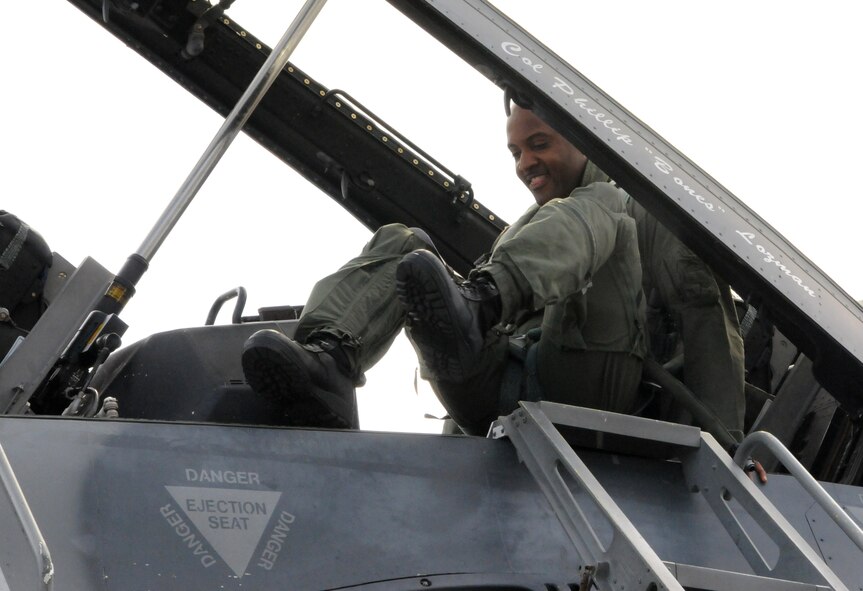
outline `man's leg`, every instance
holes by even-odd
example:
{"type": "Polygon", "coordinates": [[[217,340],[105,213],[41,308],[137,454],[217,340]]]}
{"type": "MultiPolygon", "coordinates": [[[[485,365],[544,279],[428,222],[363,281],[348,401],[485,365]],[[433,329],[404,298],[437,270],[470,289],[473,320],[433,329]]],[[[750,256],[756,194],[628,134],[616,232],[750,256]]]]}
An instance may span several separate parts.
{"type": "Polygon", "coordinates": [[[444,376],[430,375],[428,369],[423,366],[422,354],[412,335],[412,327],[408,327],[407,332],[409,338],[419,353],[422,377],[428,379],[436,395],[448,414],[465,434],[483,436],[487,434],[490,423],[500,416],[500,393],[505,364],[509,361],[508,337],[494,332],[487,333],[485,344],[473,367],[473,373],[456,382],[444,376]]]}
{"type": "Polygon", "coordinates": [[[363,372],[373,366],[385,353],[404,324],[404,313],[395,293],[395,269],[402,257],[413,250],[430,247],[428,236],[424,232],[393,223],[379,229],[360,254],[337,271],[316,284],[303,311],[293,339],[273,330],[258,331],[244,344],[243,361],[244,373],[255,391],[281,400],[289,406],[287,412],[298,425],[347,427],[357,425],[353,388],[362,382],[363,372]]]}
{"type": "Polygon", "coordinates": [[[398,224],[390,224],[380,228],[358,256],[347,263],[333,274],[320,280],[313,289],[303,309],[294,338],[302,343],[329,337],[341,342],[351,350],[351,369],[358,375],[370,368],[384,355],[404,324],[404,311],[396,295],[395,269],[403,256],[415,250],[433,248],[427,234],[421,230],[398,224]]]}
{"type": "Polygon", "coordinates": [[[636,411],[642,372],[642,360],[628,353],[597,351],[567,351],[540,339],[537,354],[537,372],[544,400],[626,414],[636,411]]]}
{"type": "Polygon", "coordinates": [[[491,421],[498,417],[500,386],[504,366],[508,357],[508,338],[491,329],[500,319],[500,302],[495,285],[484,280],[456,281],[436,255],[421,249],[406,255],[397,269],[398,293],[408,315],[407,335],[418,354],[422,377],[430,381],[435,392],[453,420],[468,434],[484,435],[491,421]]]}
{"type": "MultiPolygon", "coordinates": [[[[484,334],[500,320],[513,321],[523,312],[556,306],[562,313],[561,319],[542,337],[558,348],[578,339],[579,313],[587,313],[578,304],[573,312],[559,306],[592,286],[591,280],[607,270],[607,283],[618,291],[610,291],[620,306],[608,306],[616,327],[623,326],[625,330],[615,332],[621,351],[637,353],[632,359],[625,352],[623,365],[635,365],[626,375],[635,377],[615,385],[617,374],[610,368],[606,374],[583,374],[589,379],[610,379],[613,383],[598,391],[596,406],[630,411],[629,402],[634,401],[640,376],[642,310],[639,306],[641,294],[641,274],[634,223],[625,212],[617,192],[610,187],[603,190],[602,200],[569,198],[556,200],[526,214],[498,240],[490,262],[474,270],[465,284],[457,284],[448,278],[428,253],[417,252],[407,255],[397,269],[398,291],[410,319],[410,330],[421,359],[430,368],[431,379],[442,384],[466,384],[477,374],[476,365],[482,359],[484,334]]],[[[466,389],[438,388],[438,393],[454,399],[442,401],[448,409],[462,403],[456,397],[472,396],[466,389]]],[[[571,383],[575,374],[571,373],[547,380],[551,386],[571,383]]],[[[490,405],[487,396],[479,401],[496,413],[498,404],[490,405]]]]}

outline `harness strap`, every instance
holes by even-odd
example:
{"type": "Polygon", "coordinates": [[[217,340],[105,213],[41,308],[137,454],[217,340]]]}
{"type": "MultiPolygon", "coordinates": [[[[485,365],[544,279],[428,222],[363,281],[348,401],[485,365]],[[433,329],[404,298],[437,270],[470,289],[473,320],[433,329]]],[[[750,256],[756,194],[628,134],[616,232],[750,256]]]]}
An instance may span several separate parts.
{"type": "Polygon", "coordinates": [[[519,400],[535,402],[542,400],[542,392],[538,378],[537,349],[536,344],[541,336],[541,328],[535,328],[522,335],[509,338],[509,359],[505,366],[500,388],[499,405],[499,414],[506,415],[517,409],[519,400]]]}
{"type": "Polygon", "coordinates": [[[25,243],[30,228],[26,223],[21,222],[15,235],[9,243],[0,257],[0,268],[8,271],[18,256],[25,243]]]}

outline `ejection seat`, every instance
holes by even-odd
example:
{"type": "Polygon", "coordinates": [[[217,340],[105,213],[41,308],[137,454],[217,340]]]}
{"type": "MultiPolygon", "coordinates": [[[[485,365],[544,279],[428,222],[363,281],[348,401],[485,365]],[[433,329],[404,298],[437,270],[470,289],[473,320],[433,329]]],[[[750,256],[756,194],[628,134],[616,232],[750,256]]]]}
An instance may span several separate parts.
{"type": "Polygon", "coordinates": [[[119,350],[110,356],[94,379],[92,385],[104,397],[117,398],[120,418],[172,421],[210,422],[278,426],[292,426],[291,417],[286,415],[284,405],[254,392],[244,378],[241,360],[244,341],[255,332],[262,329],[275,329],[290,337],[294,334],[300,309],[292,306],[261,308],[255,316],[242,316],[240,312],[245,299],[245,290],[238,288],[218,298],[204,326],[178,329],[154,334],[119,350]],[[238,298],[231,324],[215,325],[214,321],[220,305],[232,296],[238,298]]]}

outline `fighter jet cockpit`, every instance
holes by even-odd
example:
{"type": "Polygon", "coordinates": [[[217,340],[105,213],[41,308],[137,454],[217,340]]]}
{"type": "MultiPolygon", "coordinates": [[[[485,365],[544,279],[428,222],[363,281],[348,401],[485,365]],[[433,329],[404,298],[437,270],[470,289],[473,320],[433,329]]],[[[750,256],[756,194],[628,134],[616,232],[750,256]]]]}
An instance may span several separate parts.
{"type": "MultiPolygon", "coordinates": [[[[0,410],[0,532],[0,589],[477,589],[856,589],[861,579],[863,455],[860,380],[863,375],[863,307],[759,213],[626,104],[594,79],[613,79],[601,53],[578,64],[564,41],[534,37],[523,5],[482,0],[410,0],[253,3],[249,0],[58,0],[43,18],[61,23],[64,68],[53,77],[69,104],[42,109],[56,142],[20,143],[22,158],[45,150],[70,193],[44,218],[31,198],[0,211],[0,410]],[[634,374],[636,402],[624,408],[577,403],[578,352],[595,349],[639,358],[637,366],[610,365],[614,379],[634,374]],[[548,283],[512,269],[517,256],[505,245],[534,232],[533,263],[574,268],[548,283]],[[579,190],[592,205],[574,207],[563,235],[548,212],[579,190]],[[342,324],[310,326],[321,309],[360,317],[353,335],[342,324]],[[500,370],[477,376],[471,364],[485,361],[493,331],[500,370]],[[625,317],[615,299],[632,296],[624,321],[585,322],[586,314],[625,317]],[[383,239],[405,242],[373,260],[383,239]],[[630,274],[606,275],[600,255],[630,274]],[[707,334],[719,334],[726,344],[694,345],[707,334]],[[447,380],[470,375],[454,396],[447,380]],[[550,342],[570,356],[549,356],[550,342]],[[589,271],[569,261],[574,250],[589,271]],[[495,403],[480,407],[488,389],[495,403]]],[[[543,20],[571,20],[576,9],[549,2],[543,20]]]]}

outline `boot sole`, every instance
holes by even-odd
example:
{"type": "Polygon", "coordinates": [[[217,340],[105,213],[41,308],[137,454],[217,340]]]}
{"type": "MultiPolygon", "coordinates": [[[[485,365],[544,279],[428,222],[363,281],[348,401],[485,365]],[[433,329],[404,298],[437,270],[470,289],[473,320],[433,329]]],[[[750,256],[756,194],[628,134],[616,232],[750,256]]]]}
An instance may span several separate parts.
{"type": "MultiPolygon", "coordinates": [[[[289,353],[261,346],[256,346],[244,350],[242,357],[243,370],[246,380],[255,392],[266,397],[283,408],[287,422],[291,426],[338,428],[346,429],[353,427],[350,423],[330,409],[334,408],[325,400],[333,396],[312,385],[311,378],[303,364],[289,353]]],[[[344,405],[337,400],[331,400],[338,408],[344,405]]]]}
{"type": "Polygon", "coordinates": [[[449,284],[453,279],[446,273],[442,273],[436,261],[430,261],[421,256],[408,256],[400,263],[396,270],[397,291],[410,319],[410,336],[418,349],[426,366],[436,378],[446,381],[463,382],[476,362],[476,355],[466,344],[466,339],[458,328],[455,311],[451,308],[449,298],[445,295],[451,288],[449,284]]]}

